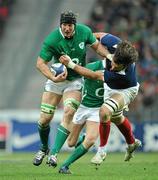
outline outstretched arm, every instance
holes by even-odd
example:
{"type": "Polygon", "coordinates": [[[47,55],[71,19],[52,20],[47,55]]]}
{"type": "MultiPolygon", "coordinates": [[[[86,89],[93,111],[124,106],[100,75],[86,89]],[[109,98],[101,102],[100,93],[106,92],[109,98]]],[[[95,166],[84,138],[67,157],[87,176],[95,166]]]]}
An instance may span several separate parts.
{"type": "Polygon", "coordinates": [[[95,72],[88,69],[79,65],[74,63],[69,56],[65,55],[61,56],[59,60],[60,60],[61,64],[62,62],[63,64],[77,72],[79,74],[87,78],[97,80],[102,80],[103,82],[103,73],[99,71],[97,71],[95,72]]]}

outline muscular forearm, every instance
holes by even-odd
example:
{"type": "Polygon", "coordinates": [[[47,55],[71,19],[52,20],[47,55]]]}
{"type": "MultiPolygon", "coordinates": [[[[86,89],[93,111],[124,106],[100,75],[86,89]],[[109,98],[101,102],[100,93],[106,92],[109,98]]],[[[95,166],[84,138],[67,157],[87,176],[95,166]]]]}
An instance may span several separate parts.
{"type": "Polygon", "coordinates": [[[108,54],[110,54],[108,50],[107,50],[105,46],[103,46],[98,40],[98,42],[92,45],[92,47],[97,53],[98,54],[101,56],[106,58],[108,54]]]}
{"type": "Polygon", "coordinates": [[[97,72],[92,71],[86,68],[82,67],[78,65],[75,65],[74,70],[81,75],[87,78],[94,79],[95,80],[99,79],[97,72]]]}
{"type": "Polygon", "coordinates": [[[53,78],[54,76],[47,65],[47,63],[43,61],[39,56],[37,62],[36,66],[39,71],[47,78],[53,81],[53,78]]]}
{"type": "Polygon", "coordinates": [[[72,59],[70,59],[68,64],[67,65],[67,66],[75,71],[79,74],[87,78],[95,80],[102,80],[103,79],[102,74],[98,73],[100,72],[95,72],[91,70],[76,64],[75,63],[70,60],[72,59]]]}
{"type": "Polygon", "coordinates": [[[99,42],[98,48],[97,46],[96,52],[101,56],[106,58],[108,55],[109,54],[110,54],[108,50],[101,44],[99,42]]]}

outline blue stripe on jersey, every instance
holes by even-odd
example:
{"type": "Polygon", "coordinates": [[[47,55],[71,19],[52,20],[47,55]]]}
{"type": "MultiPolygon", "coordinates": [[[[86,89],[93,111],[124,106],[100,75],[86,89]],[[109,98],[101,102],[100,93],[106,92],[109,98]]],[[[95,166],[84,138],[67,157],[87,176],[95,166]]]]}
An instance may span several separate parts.
{"type": "Polygon", "coordinates": [[[120,41],[121,43],[121,39],[111,34],[106,34],[106,35],[102,37],[100,43],[101,41],[101,45],[102,44],[107,47],[107,48],[111,54],[115,54],[114,53],[117,47],[117,45],[120,41]]]}
{"type": "Polygon", "coordinates": [[[132,87],[137,85],[136,71],[136,67],[135,64],[130,64],[132,65],[129,65],[125,71],[125,75],[119,74],[117,72],[106,70],[108,69],[105,69],[104,74],[104,82],[107,83],[108,86],[112,89],[124,89],[132,87]]]}

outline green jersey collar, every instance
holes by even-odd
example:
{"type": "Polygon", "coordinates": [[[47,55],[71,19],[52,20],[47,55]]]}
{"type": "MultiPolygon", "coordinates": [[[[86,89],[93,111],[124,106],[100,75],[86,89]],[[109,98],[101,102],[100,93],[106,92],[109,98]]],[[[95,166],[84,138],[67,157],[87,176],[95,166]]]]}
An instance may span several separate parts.
{"type": "MultiPolygon", "coordinates": [[[[65,37],[62,32],[61,28],[59,26],[59,31],[63,38],[65,38],[65,37]]],[[[73,33],[72,35],[76,34],[75,33],[75,29],[73,33]]]]}

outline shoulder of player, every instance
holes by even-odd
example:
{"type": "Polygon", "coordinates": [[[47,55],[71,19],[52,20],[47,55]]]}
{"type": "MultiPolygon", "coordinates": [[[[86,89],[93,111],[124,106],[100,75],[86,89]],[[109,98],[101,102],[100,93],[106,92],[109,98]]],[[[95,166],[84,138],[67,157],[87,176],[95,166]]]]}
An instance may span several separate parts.
{"type": "Polygon", "coordinates": [[[62,38],[59,28],[54,29],[52,32],[49,33],[45,39],[45,43],[46,42],[50,44],[55,44],[61,40],[62,38]]]}

